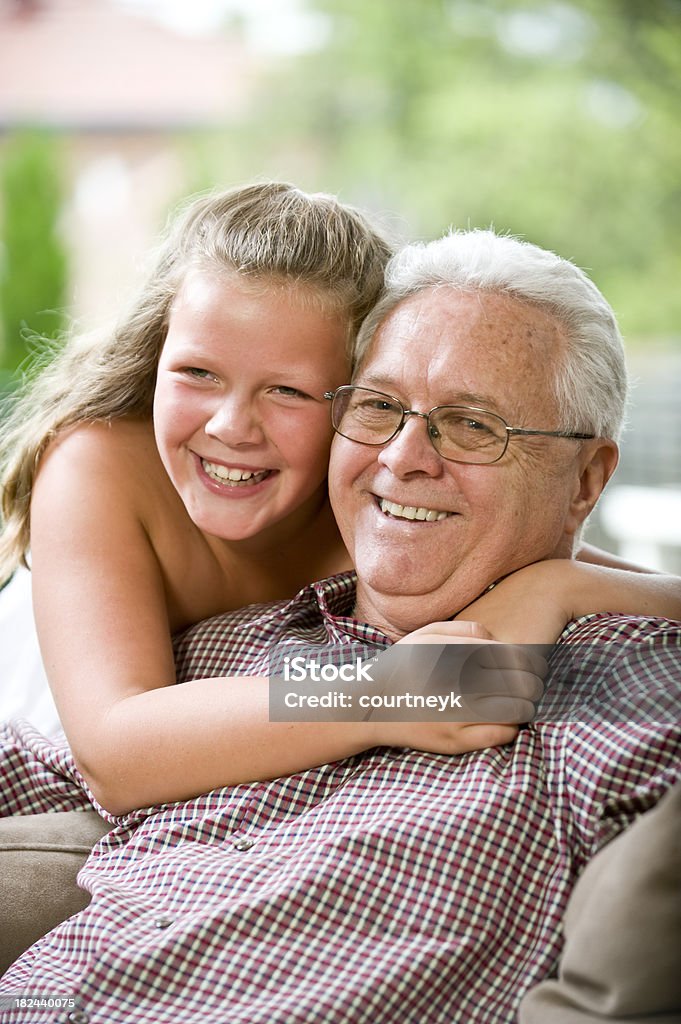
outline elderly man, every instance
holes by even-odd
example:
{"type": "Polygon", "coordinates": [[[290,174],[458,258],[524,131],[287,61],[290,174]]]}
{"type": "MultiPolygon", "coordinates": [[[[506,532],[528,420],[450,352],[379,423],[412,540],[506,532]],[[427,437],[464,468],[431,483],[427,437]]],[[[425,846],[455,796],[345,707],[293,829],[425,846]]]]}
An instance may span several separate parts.
{"type": "MultiPolygon", "coordinates": [[[[554,664],[547,691],[575,683],[569,722],[542,719],[520,730],[515,742],[457,756],[384,746],[284,778],[221,789],[182,803],[150,808],[119,818],[80,874],[93,899],[89,907],[36,944],[5,976],[0,993],[25,993],[36,1001],[7,1010],[2,1021],[145,1022],[212,1020],[313,1023],[513,1022],[522,994],[551,973],[561,950],[560,922],[576,877],[593,854],[669,791],[679,776],[680,626],[664,620],[590,615],[569,624],[557,648],[559,655],[596,643],[596,655],[573,658],[567,674],[554,664]]],[[[488,232],[463,232],[426,246],[408,246],[389,268],[387,294],[364,328],[354,384],[329,395],[336,432],[329,480],[334,509],[357,572],[314,584],[291,602],[232,613],[190,629],[176,645],[179,680],[232,673],[263,674],[274,644],[383,644],[465,608],[509,574],[537,561],[570,560],[579,531],[615,466],[625,387],[621,342],[609,305],[580,271],[547,252],[488,232]]],[[[54,768],[73,772],[63,751],[54,768]]]]}
{"type": "Polygon", "coordinates": [[[572,557],[576,535],[616,465],[618,436],[625,395],[625,376],[618,334],[608,305],[571,265],[537,252],[534,264],[520,270],[518,252],[530,263],[532,251],[507,238],[474,232],[434,242],[426,250],[408,246],[391,266],[395,284],[375,310],[360,337],[355,389],[341,389],[334,399],[334,424],[343,438],[335,443],[330,488],[338,522],[359,573],[357,614],[395,636],[466,606],[500,577],[539,559],[572,557]],[[595,337],[578,345],[568,314],[559,319],[557,295],[569,303],[569,277],[582,286],[595,337]]]}

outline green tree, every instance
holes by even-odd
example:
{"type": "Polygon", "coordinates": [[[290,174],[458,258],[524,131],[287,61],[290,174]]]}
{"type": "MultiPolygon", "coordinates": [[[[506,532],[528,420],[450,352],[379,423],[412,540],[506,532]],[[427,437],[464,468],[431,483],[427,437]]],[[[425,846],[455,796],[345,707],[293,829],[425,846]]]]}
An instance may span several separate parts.
{"type": "Polygon", "coordinates": [[[58,158],[54,141],[46,136],[33,133],[19,133],[6,142],[0,174],[0,200],[2,219],[2,245],[0,251],[0,369],[6,381],[28,355],[27,338],[32,334],[51,338],[63,327],[67,266],[65,250],[59,235],[58,223],[62,202],[58,158]]]}
{"type": "Polygon", "coordinates": [[[281,64],[264,86],[257,111],[243,127],[251,162],[278,170],[307,186],[334,189],[370,208],[396,211],[406,237],[432,237],[449,226],[490,226],[518,233],[586,267],[617,309],[626,334],[651,337],[677,334],[681,321],[679,168],[681,164],[681,5],[678,0],[328,0],[307,0],[307,7],[326,24],[325,40],[315,51],[281,64]]]}

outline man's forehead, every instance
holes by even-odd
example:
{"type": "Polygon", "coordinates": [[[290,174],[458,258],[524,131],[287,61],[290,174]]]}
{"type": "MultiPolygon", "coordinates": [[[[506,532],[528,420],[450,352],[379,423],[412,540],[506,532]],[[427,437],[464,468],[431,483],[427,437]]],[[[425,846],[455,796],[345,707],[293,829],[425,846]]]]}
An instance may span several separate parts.
{"type": "Polygon", "coordinates": [[[391,310],[379,326],[366,352],[365,363],[376,349],[392,342],[409,341],[415,334],[431,331],[433,337],[455,340],[469,337],[477,342],[503,346],[510,342],[516,350],[540,344],[545,355],[562,350],[562,328],[555,316],[534,304],[506,293],[477,290],[466,291],[447,286],[428,287],[403,300],[391,310]]]}
{"type": "MultiPolygon", "coordinates": [[[[401,301],[382,322],[356,373],[355,382],[381,390],[419,391],[421,386],[430,389],[432,401],[473,405],[508,414],[516,414],[518,403],[512,399],[508,405],[509,391],[522,402],[539,391],[546,400],[563,348],[562,332],[555,318],[534,305],[504,293],[479,291],[463,291],[446,285],[426,289],[401,301]]],[[[542,401],[542,412],[550,411],[542,401]]]]}
{"type": "Polygon", "coordinates": [[[558,322],[553,315],[532,302],[505,292],[476,289],[465,290],[446,285],[439,285],[423,289],[399,302],[385,318],[376,335],[397,334],[406,329],[412,329],[426,325],[438,325],[442,331],[455,330],[464,327],[482,334],[504,334],[509,325],[523,325],[531,334],[542,329],[553,333],[559,330],[558,322]]]}

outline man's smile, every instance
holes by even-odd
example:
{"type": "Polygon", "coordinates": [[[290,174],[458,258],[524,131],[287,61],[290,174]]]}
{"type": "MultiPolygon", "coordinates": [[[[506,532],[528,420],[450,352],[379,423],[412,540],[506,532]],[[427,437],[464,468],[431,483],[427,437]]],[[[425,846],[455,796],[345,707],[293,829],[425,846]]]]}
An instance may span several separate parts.
{"type": "Polygon", "coordinates": [[[434,509],[422,506],[418,506],[404,505],[376,496],[377,503],[382,513],[392,518],[432,522],[441,521],[455,514],[452,512],[434,509]]]}

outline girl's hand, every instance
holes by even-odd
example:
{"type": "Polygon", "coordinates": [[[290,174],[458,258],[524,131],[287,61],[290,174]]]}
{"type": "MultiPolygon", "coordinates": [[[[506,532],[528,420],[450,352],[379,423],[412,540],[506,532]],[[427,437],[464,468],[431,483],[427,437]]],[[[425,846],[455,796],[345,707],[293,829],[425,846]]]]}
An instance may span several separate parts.
{"type": "Polygon", "coordinates": [[[368,716],[374,726],[376,744],[402,746],[436,753],[455,754],[512,742],[519,730],[519,724],[532,720],[535,710],[534,703],[541,698],[548,663],[532,648],[498,643],[479,622],[461,621],[435,622],[410,633],[381,655],[373,674],[379,688],[372,687],[373,695],[387,698],[386,703],[368,716]],[[416,696],[430,698],[433,708],[418,709],[390,706],[391,698],[416,696]],[[451,702],[445,711],[438,703],[440,699],[451,702]]]}

